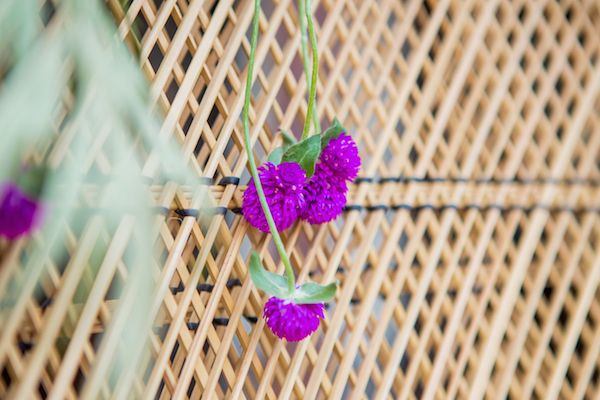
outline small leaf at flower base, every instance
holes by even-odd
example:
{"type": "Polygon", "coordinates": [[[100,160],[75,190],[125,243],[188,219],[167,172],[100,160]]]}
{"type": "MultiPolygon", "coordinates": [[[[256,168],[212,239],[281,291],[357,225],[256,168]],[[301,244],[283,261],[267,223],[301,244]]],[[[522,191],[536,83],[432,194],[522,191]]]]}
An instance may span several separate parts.
{"type": "Polygon", "coordinates": [[[283,156],[284,150],[282,146],[275,148],[269,155],[267,161],[272,163],[276,165],[280,164],[283,156]]]}
{"type": "Polygon", "coordinates": [[[337,281],[324,286],[312,282],[308,282],[300,286],[294,293],[294,302],[298,304],[306,304],[323,303],[332,300],[335,296],[337,288],[337,281]]]}
{"type": "Polygon", "coordinates": [[[321,136],[321,143],[323,149],[329,142],[331,140],[338,137],[340,134],[346,130],[341,124],[337,118],[334,118],[333,122],[331,126],[325,130],[321,136]]]}
{"type": "Polygon", "coordinates": [[[283,155],[291,146],[297,143],[296,138],[288,132],[284,130],[280,130],[283,140],[283,144],[272,151],[268,156],[267,161],[277,165],[281,163],[283,155]]]}
{"type": "Polygon", "coordinates": [[[289,148],[284,154],[282,158],[282,162],[297,162],[306,173],[307,177],[311,177],[314,172],[314,168],[316,161],[317,161],[321,151],[321,139],[319,135],[313,135],[302,141],[289,147],[289,148]]]}
{"type": "Polygon", "coordinates": [[[282,146],[286,149],[295,144],[297,144],[297,139],[287,131],[285,130],[281,130],[282,140],[283,138],[284,146],[282,146]]]}
{"type": "Polygon", "coordinates": [[[279,298],[285,298],[289,296],[288,290],[287,281],[283,276],[267,271],[263,267],[257,253],[253,251],[251,255],[250,264],[250,276],[255,286],[272,296],[275,296],[279,298]]]}

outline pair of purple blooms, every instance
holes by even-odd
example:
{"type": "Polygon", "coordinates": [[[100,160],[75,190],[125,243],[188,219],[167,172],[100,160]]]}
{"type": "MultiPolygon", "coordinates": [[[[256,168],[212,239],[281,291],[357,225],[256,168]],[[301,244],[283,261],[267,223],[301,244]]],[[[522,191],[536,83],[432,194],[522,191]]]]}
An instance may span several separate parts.
{"type": "MultiPolygon", "coordinates": [[[[341,214],[346,203],[347,183],[355,179],[361,166],[361,162],[356,143],[349,135],[343,133],[333,139],[323,148],[315,168],[314,174],[308,181],[304,171],[297,163],[287,162],[276,165],[268,162],[259,168],[259,177],[276,226],[279,231],[289,228],[299,218],[313,224],[321,224],[331,221],[341,214]]],[[[306,304],[298,304],[291,300],[271,296],[265,305],[264,316],[267,325],[276,336],[293,342],[302,340],[318,329],[320,322],[324,317],[324,303],[306,304]]],[[[269,232],[269,228],[259,201],[255,185],[252,180],[243,195],[242,213],[251,225],[264,232],[269,232]]]]}
{"type": "MultiPolygon", "coordinates": [[[[346,203],[347,183],[355,179],[360,168],[361,162],[356,144],[349,135],[343,133],[328,142],[322,151],[315,167],[314,175],[308,180],[304,171],[299,164],[292,162],[284,162],[278,165],[268,162],[259,168],[259,177],[270,209],[278,231],[282,231],[288,228],[299,218],[313,224],[323,224],[331,221],[341,214],[346,203]]],[[[247,221],[254,227],[266,233],[270,232],[265,216],[261,207],[254,182],[252,180],[243,194],[242,212],[247,221]]]]}

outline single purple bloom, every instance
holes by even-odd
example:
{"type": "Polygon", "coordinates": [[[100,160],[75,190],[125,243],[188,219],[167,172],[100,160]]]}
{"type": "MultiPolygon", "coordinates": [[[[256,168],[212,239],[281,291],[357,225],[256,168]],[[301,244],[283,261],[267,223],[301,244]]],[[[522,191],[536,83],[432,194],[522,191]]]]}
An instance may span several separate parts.
{"type": "Polygon", "coordinates": [[[294,342],[302,340],[318,329],[320,323],[320,319],[324,319],[324,303],[308,304],[297,304],[290,300],[271,297],[264,306],[264,316],[267,325],[276,336],[283,339],[294,342]]]}
{"type": "Polygon", "coordinates": [[[304,189],[304,195],[306,203],[300,215],[302,219],[307,221],[312,224],[321,224],[329,222],[333,220],[342,213],[346,202],[347,187],[345,181],[335,174],[321,163],[318,163],[315,167],[315,173],[304,189]]]}
{"type": "Polygon", "coordinates": [[[347,133],[342,133],[337,138],[331,139],[322,151],[318,161],[331,170],[332,174],[343,180],[352,181],[358,174],[361,165],[361,161],[355,141],[347,133]]]}
{"type": "MultiPolygon", "coordinates": [[[[303,191],[306,180],[305,172],[297,163],[287,162],[276,165],[269,162],[259,168],[259,177],[272,215],[278,231],[284,230],[290,227],[298,217],[305,203],[303,191]]],[[[269,230],[267,221],[259,200],[253,179],[243,193],[242,212],[247,221],[256,228],[268,234],[269,230]]]]}
{"type": "Polygon", "coordinates": [[[0,186],[0,235],[12,240],[29,233],[40,224],[42,208],[40,203],[26,195],[16,184],[9,182],[0,186]]]}

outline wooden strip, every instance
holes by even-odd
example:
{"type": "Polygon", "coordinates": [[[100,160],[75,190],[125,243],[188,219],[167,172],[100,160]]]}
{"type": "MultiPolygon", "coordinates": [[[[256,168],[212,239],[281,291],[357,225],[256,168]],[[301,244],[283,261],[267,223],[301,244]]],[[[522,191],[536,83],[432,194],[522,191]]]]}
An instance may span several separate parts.
{"type": "MultiPolygon", "coordinates": [[[[528,227],[519,257],[517,267],[512,275],[502,298],[502,305],[495,316],[493,326],[505,326],[516,297],[515,292],[518,292],[520,286],[526,270],[524,266],[519,269],[518,265],[525,263],[530,259],[534,248],[534,241],[540,236],[544,221],[547,217],[547,213],[543,211],[538,211],[531,217],[531,221],[528,227]]],[[[569,161],[569,157],[586,121],[600,89],[600,69],[596,69],[591,85],[586,91],[580,107],[568,134],[563,143],[561,155],[553,167],[553,176],[559,176],[565,169],[566,165],[569,161]]],[[[492,332],[484,348],[484,353],[490,357],[484,358],[477,372],[469,398],[480,398],[484,390],[483,383],[491,371],[495,357],[503,332],[497,330],[492,332]]],[[[544,199],[551,199],[557,189],[547,188],[544,192],[544,199]]]]}
{"type": "MultiPolygon", "coordinates": [[[[445,125],[445,121],[448,117],[454,100],[461,85],[465,78],[468,71],[468,67],[475,55],[476,50],[483,33],[487,27],[487,22],[492,16],[497,6],[496,2],[490,2],[486,4],[485,13],[478,22],[477,28],[468,45],[462,68],[457,72],[458,76],[453,79],[449,93],[455,93],[454,96],[449,95],[445,101],[436,123],[437,129],[434,126],[434,131],[441,135],[442,131],[441,127],[445,125]]],[[[398,365],[402,351],[405,347],[408,340],[408,334],[412,328],[417,317],[419,300],[413,300],[410,305],[406,328],[402,330],[402,332],[395,340],[391,356],[384,373],[383,380],[377,391],[376,398],[382,398],[386,392],[388,392],[392,383],[392,374],[394,365],[398,365]]],[[[422,299],[425,294],[429,279],[423,278],[415,296],[418,299],[422,299]]],[[[432,261],[438,257],[434,256],[428,265],[425,275],[431,275],[436,264],[432,261]]],[[[435,252],[440,252],[442,241],[438,240],[435,248],[435,252]]],[[[449,229],[448,216],[452,214],[447,214],[443,225],[449,229]]],[[[432,137],[430,141],[434,141],[436,137],[432,137]]],[[[448,233],[438,236],[441,238],[448,233]]],[[[467,172],[470,169],[465,168],[467,172]]]]}

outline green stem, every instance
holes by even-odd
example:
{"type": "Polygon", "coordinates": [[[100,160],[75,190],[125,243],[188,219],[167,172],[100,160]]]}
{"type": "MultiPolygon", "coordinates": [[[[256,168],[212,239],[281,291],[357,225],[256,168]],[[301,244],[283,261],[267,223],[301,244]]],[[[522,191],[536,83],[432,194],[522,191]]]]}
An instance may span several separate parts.
{"type": "Polygon", "coordinates": [[[253,80],[253,76],[259,28],[260,4],[260,0],[254,0],[254,14],[252,22],[252,28],[251,47],[248,68],[242,117],[245,148],[247,153],[250,169],[262,209],[264,213],[277,250],[286,269],[288,288],[291,296],[295,289],[295,279],[293,270],[282,241],[277,229],[266,199],[262,185],[260,181],[251,145],[249,122],[249,109],[251,97],[251,91],[253,80]]]}
{"type": "Polygon", "coordinates": [[[312,54],[312,72],[311,83],[309,89],[309,100],[306,119],[302,135],[302,139],[306,139],[308,137],[310,121],[313,117],[313,112],[317,119],[316,113],[316,94],[318,74],[318,64],[319,66],[317,40],[312,15],[312,9],[311,0],[306,0],[306,7],[305,12],[308,24],[308,29],[310,38],[312,54]]]}
{"type": "MultiPolygon", "coordinates": [[[[305,77],[308,85],[311,77],[309,61],[308,50],[308,40],[306,22],[306,4],[305,0],[298,0],[299,18],[301,38],[302,58],[305,77]]],[[[319,133],[321,131],[319,119],[316,110],[316,100],[313,106],[313,121],[315,132],[319,133]]],[[[309,92],[311,87],[308,87],[309,92]]]]}

